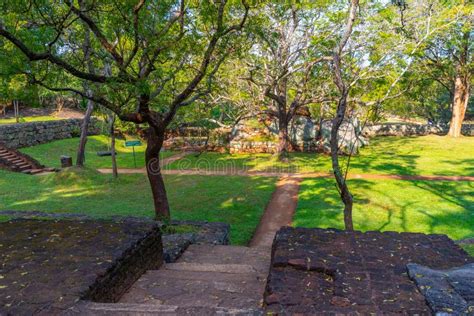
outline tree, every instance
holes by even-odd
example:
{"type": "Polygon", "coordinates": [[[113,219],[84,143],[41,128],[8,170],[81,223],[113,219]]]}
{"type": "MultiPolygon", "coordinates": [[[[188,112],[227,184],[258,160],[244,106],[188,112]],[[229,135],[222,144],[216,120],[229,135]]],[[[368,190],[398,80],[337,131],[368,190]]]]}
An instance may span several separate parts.
{"type": "Polygon", "coordinates": [[[170,213],[165,187],[159,165],[159,155],[164,139],[165,131],[179,110],[206,95],[212,78],[230,52],[247,18],[249,6],[244,2],[222,0],[218,1],[130,1],[120,2],[109,0],[105,1],[84,1],[84,7],[77,7],[72,1],[65,1],[61,4],[39,1],[30,6],[30,1],[8,1],[3,4],[5,19],[0,22],[0,36],[17,47],[16,53],[20,52],[31,62],[62,71],[66,76],[79,82],[68,86],[63,85],[52,78],[38,78],[33,70],[29,75],[32,81],[54,91],[70,91],[111,110],[122,120],[147,126],[147,146],[145,156],[148,178],[151,186],[157,219],[169,219],[170,213]],[[84,63],[83,45],[85,29],[91,32],[91,59],[96,69],[104,69],[105,63],[110,60],[111,75],[91,72],[84,63]],[[90,82],[93,95],[84,93],[78,83],[90,82]]]}
{"type": "Polygon", "coordinates": [[[344,171],[339,161],[339,152],[338,129],[346,118],[354,118],[363,113],[366,117],[365,122],[373,116],[377,116],[382,109],[382,105],[403,95],[405,91],[402,84],[418,55],[432,38],[441,33],[458,20],[456,19],[446,21],[447,16],[453,17],[444,9],[436,10],[430,5],[421,4],[409,13],[410,20],[406,20],[405,10],[407,7],[405,1],[394,1],[396,5],[367,3],[359,10],[359,1],[351,0],[348,17],[343,31],[333,51],[332,67],[334,82],[338,96],[336,112],[331,131],[331,154],[333,169],[340,195],[344,205],[344,220],[346,229],[353,230],[352,215],[353,198],[346,181],[351,155],[349,155],[344,171]],[[359,23],[353,24],[358,11],[362,15],[359,23]],[[393,14],[396,9],[400,9],[400,21],[396,21],[397,14],[393,14]]]}
{"type": "MultiPolygon", "coordinates": [[[[89,98],[87,101],[87,105],[83,120],[81,127],[81,131],[79,143],[77,153],[76,165],[83,168],[85,160],[85,153],[90,122],[93,110],[94,110],[94,105],[93,101],[89,98]]],[[[95,72],[94,66],[92,63],[91,54],[92,52],[90,36],[90,30],[85,26],[84,33],[83,52],[84,62],[87,66],[87,72],[94,74],[95,72]]],[[[84,94],[88,96],[93,98],[93,92],[88,81],[83,82],[84,94]]],[[[85,4],[83,0],[79,1],[80,10],[85,11],[85,4]]],[[[113,176],[116,176],[115,172],[113,176]]]]}
{"type": "Polygon", "coordinates": [[[346,230],[353,230],[352,212],[353,198],[347,186],[346,178],[341,171],[338,158],[339,152],[339,140],[338,142],[339,129],[345,117],[347,108],[347,102],[351,86],[344,80],[341,60],[343,51],[351,35],[357,15],[357,11],[359,6],[359,0],[351,0],[346,25],[340,40],[334,49],[332,64],[334,75],[334,80],[339,92],[339,98],[337,104],[336,116],[334,118],[332,122],[331,137],[330,141],[331,149],[331,157],[333,170],[337,185],[340,191],[340,195],[345,207],[344,208],[344,221],[346,230]]]}
{"type": "Polygon", "coordinates": [[[463,1],[459,4],[448,7],[451,16],[456,19],[456,23],[452,23],[446,31],[439,34],[428,44],[424,52],[420,57],[424,70],[423,74],[438,83],[447,90],[451,97],[451,101],[452,113],[448,135],[452,137],[457,137],[461,136],[461,129],[469,102],[473,77],[474,66],[472,50],[474,46],[472,37],[474,21],[474,4],[463,1]]]}
{"type": "Polygon", "coordinates": [[[246,78],[250,70],[245,54],[251,49],[250,45],[243,45],[239,55],[235,56],[224,65],[222,66],[217,74],[216,87],[209,96],[208,102],[211,106],[210,109],[212,112],[209,116],[214,123],[224,128],[233,129],[243,120],[255,117],[262,114],[261,109],[264,98],[257,87],[247,80],[246,78]]]}
{"type": "Polygon", "coordinates": [[[407,91],[390,105],[395,112],[409,113],[423,116],[434,122],[447,122],[446,116],[451,116],[450,135],[460,135],[461,126],[469,99],[470,91],[472,84],[472,40],[473,4],[462,1],[451,2],[441,1],[392,1],[399,10],[399,23],[392,35],[402,34],[407,42],[403,60],[408,64],[398,83],[407,91]],[[447,103],[451,103],[450,110],[445,108],[447,103]],[[446,115],[448,111],[453,115],[446,115]]]}
{"type": "Polygon", "coordinates": [[[277,120],[278,126],[278,140],[277,154],[280,159],[286,159],[291,145],[288,130],[291,121],[302,107],[320,101],[319,96],[310,82],[314,78],[313,73],[315,64],[330,59],[317,54],[311,42],[316,33],[317,20],[321,17],[321,12],[310,5],[302,5],[292,1],[288,4],[269,3],[261,10],[264,22],[262,28],[256,32],[256,43],[252,50],[250,74],[248,80],[258,86],[267,100],[264,107],[264,112],[269,116],[277,120]]]}

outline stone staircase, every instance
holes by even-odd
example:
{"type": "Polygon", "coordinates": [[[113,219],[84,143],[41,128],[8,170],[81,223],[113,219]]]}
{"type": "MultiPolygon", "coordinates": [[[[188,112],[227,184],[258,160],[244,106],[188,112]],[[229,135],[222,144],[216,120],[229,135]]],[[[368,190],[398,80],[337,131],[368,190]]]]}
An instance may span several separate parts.
{"type": "Polygon", "coordinates": [[[80,315],[262,315],[263,296],[266,284],[270,262],[270,249],[266,247],[250,247],[215,245],[190,245],[176,263],[166,264],[158,270],[150,270],[141,277],[117,303],[105,303],[83,302],[80,311],[80,315]]]}
{"type": "Polygon", "coordinates": [[[51,172],[56,170],[53,168],[46,168],[37,161],[31,157],[16,150],[12,149],[0,144],[0,169],[3,169],[16,172],[21,172],[27,174],[36,174],[46,172],[51,172]]]}

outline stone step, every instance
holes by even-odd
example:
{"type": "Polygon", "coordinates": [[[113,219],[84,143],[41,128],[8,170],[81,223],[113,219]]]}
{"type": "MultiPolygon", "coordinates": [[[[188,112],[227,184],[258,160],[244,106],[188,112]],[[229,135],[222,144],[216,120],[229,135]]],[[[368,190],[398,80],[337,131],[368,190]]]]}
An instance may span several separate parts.
{"type": "Polygon", "coordinates": [[[173,263],[167,264],[164,267],[165,270],[182,271],[207,272],[231,273],[234,274],[253,274],[257,273],[256,269],[250,265],[242,264],[218,264],[196,263],[181,262],[177,263],[173,263]]]}
{"type": "Polygon", "coordinates": [[[7,160],[10,159],[17,157],[16,155],[10,154],[6,154],[4,155],[0,155],[0,158],[7,159],[7,160]]]}
{"type": "Polygon", "coordinates": [[[33,175],[38,174],[44,172],[44,170],[42,169],[32,169],[29,174],[33,175]]]}
{"type": "Polygon", "coordinates": [[[2,168],[12,171],[17,172],[21,172],[25,174],[39,174],[45,171],[36,161],[28,156],[14,150],[10,150],[0,145],[0,159],[4,161],[2,168]]]}
{"type": "Polygon", "coordinates": [[[24,161],[21,162],[15,165],[18,166],[25,166],[23,165],[31,166],[31,163],[24,161]]]}
{"type": "Polygon", "coordinates": [[[28,174],[30,173],[33,167],[30,165],[25,165],[21,166],[16,166],[15,169],[20,172],[22,172],[28,170],[28,174]]]}
{"type": "MultiPolygon", "coordinates": [[[[245,308],[258,308],[262,306],[264,289],[266,284],[266,276],[253,273],[234,273],[201,271],[177,270],[167,269],[166,266],[159,270],[149,271],[143,275],[121,299],[121,303],[151,304],[164,305],[177,305],[183,307],[191,307],[195,306],[206,307],[245,308]]],[[[223,271],[223,266],[219,268],[223,271]]]]}
{"type": "Polygon", "coordinates": [[[116,315],[121,316],[150,315],[197,315],[233,315],[237,316],[252,315],[258,316],[263,315],[263,311],[258,308],[253,309],[249,308],[237,309],[233,308],[211,307],[201,307],[197,306],[193,307],[181,307],[177,305],[166,305],[144,304],[116,303],[107,303],[81,302],[64,314],[69,315],[84,315],[88,316],[97,315],[116,315]]]}
{"type": "Polygon", "coordinates": [[[224,264],[251,265],[257,272],[267,274],[269,270],[271,252],[269,248],[264,248],[258,247],[252,248],[241,246],[209,245],[190,245],[181,257],[176,261],[179,263],[194,263],[217,264],[224,264]]]}

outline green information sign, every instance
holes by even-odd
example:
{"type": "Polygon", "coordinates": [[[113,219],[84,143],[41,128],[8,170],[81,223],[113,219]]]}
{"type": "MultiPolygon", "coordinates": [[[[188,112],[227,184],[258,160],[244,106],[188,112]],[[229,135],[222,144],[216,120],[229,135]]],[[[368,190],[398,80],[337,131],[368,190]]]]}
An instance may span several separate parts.
{"type": "Polygon", "coordinates": [[[143,144],[138,140],[132,140],[130,141],[125,141],[125,147],[129,147],[140,146],[143,144]]]}
{"type": "Polygon", "coordinates": [[[135,168],[137,167],[136,164],[136,160],[134,147],[136,146],[140,146],[143,144],[138,140],[132,140],[128,141],[125,141],[124,147],[132,147],[133,151],[134,164],[135,168]]]}

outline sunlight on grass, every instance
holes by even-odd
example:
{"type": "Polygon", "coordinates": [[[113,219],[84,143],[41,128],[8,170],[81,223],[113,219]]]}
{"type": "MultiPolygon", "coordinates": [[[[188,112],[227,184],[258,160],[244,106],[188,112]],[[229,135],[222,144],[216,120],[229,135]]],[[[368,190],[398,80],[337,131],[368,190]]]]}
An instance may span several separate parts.
{"type": "MultiPolygon", "coordinates": [[[[372,230],[408,232],[437,233],[446,234],[454,239],[462,239],[474,236],[474,184],[469,182],[413,181],[380,181],[350,180],[349,185],[353,192],[355,200],[354,205],[354,224],[356,229],[364,231],[372,230]]],[[[299,197],[298,208],[293,222],[295,226],[328,228],[326,227],[343,228],[343,208],[332,179],[307,179],[302,182],[299,197]]]]}
{"type": "MultiPolygon", "coordinates": [[[[59,173],[36,177],[15,173],[0,171],[0,210],[14,210],[39,211],[59,213],[80,213],[99,218],[114,216],[153,216],[152,196],[147,178],[142,175],[121,175],[115,180],[109,175],[103,175],[90,168],[82,169],[72,168],[59,173]]],[[[231,240],[233,244],[246,244],[252,236],[275,187],[275,179],[258,177],[217,177],[195,176],[166,176],[165,181],[171,208],[172,218],[182,220],[213,221],[229,223],[231,227],[231,240]]]]}
{"type": "Polygon", "coordinates": [[[473,257],[474,257],[474,244],[469,244],[471,245],[462,245],[462,247],[467,253],[473,257]]]}
{"type": "MultiPolygon", "coordinates": [[[[459,175],[474,176],[474,137],[464,137],[456,139],[433,135],[419,137],[379,137],[370,140],[370,145],[362,149],[359,155],[351,158],[350,173],[387,174],[414,175],[459,175]]],[[[236,171],[240,170],[253,171],[288,172],[332,172],[330,157],[319,153],[291,153],[289,162],[279,162],[272,154],[224,154],[211,152],[202,154],[198,156],[189,156],[172,164],[169,168],[176,169],[195,169],[236,171]]],[[[340,157],[341,165],[346,166],[347,157],[340,157]]]]}
{"type": "MultiPolygon", "coordinates": [[[[50,115],[51,116],[34,116],[22,117],[20,118],[20,122],[19,124],[31,122],[50,121],[58,120],[62,120],[65,118],[61,118],[50,115]]],[[[0,120],[0,125],[5,124],[17,124],[16,119],[14,118],[3,118],[1,119],[0,120]]]]}
{"type": "MultiPolygon", "coordinates": [[[[71,156],[75,161],[77,153],[77,149],[79,142],[79,138],[73,138],[69,139],[61,140],[49,143],[21,149],[21,151],[33,157],[38,160],[43,164],[50,167],[60,167],[60,155],[66,155],[71,156]]],[[[86,166],[93,168],[111,168],[111,156],[99,157],[96,152],[110,150],[110,137],[102,135],[97,135],[88,137],[86,149],[86,166]]],[[[125,140],[117,139],[116,141],[117,161],[118,168],[134,168],[133,148],[124,146],[125,140]]],[[[135,147],[135,156],[137,168],[143,168],[145,165],[144,153],[146,148],[145,144],[135,147]]],[[[169,151],[163,151],[160,156],[162,159],[175,154],[175,152],[169,151]]]]}

